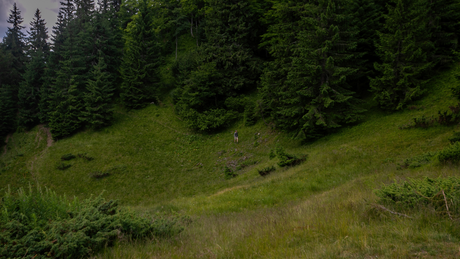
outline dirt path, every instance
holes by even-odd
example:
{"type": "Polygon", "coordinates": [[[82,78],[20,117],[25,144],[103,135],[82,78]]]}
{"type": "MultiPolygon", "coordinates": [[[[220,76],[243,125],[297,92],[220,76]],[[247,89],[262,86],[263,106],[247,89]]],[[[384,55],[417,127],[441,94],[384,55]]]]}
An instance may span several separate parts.
{"type": "Polygon", "coordinates": [[[34,166],[35,161],[44,154],[47,149],[52,146],[54,142],[49,128],[44,127],[44,125],[38,125],[38,131],[35,140],[37,142],[37,147],[39,147],[40,143],[43,139],[40,133],[43,132],[45,133],[47,137],[46,141],[47,145],[45,149],[40,152],[39,155],[36,155],[31,162],[31,164],[30,173],[31,173],[33,178],[35,179],[35,176],[33,172],[34,166]]]}
{"type": "Polygon", "coordinates": [[[208,198],[209,198],[220,195],[229,191],[236,190],[238,189],[250,187],[252,185],[242,185],[240,186],[236,186],[228,188],[225,189],[218,192],[214,194],[209,196],[208,198]]]}

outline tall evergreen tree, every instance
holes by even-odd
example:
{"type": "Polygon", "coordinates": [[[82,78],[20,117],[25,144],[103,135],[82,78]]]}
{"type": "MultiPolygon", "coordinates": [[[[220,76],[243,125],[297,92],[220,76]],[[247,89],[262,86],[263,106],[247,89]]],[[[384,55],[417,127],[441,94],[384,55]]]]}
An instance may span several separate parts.
{"type": "MultiPolygon", "coordinates": [[[[61,46],[61,51],[60,55],[59,68],[56,73],[55,80],[51,86],[50,92],[49,111],[49,125],[54,138],[62,138],[74,133],[83,126],[83,122],[79,119],[82,115],[84,109],[83,102],[83,97],[87,76],[85,72],[89,69],[86,68],[86,59],[90,53],[84,51],[86,45],[80,44],[82,42],[81,35],[82,23],[71,13],[66,15],[72,17],[67,23],[63,33],[65,39],[61,46]]],[[[73,5],[69,7],[65,6],[65,8],[72,8],[73,5]]]]}
{"type": "Polygon", "coordinates": [[[100,3],[100,8],[99,12],[96,12],[93,21],[93,34],[92,34],[94,46],[93,51],[98,54],[98,56],[102,57],[107,67],[106,71],[109,76],[109,82],[117,88],[121,85],[119,72],[123,54],[123,36],[122,31],[120,28],[120,22],[118,18],[118,12],[119,8],[118,4],[105,0],[106,4],[100,3]]]}
{"type": "Polygon", "coordinates": [[[385,30],[382,32],[378,32],[379,38],[377,45],[377,51],[383,63],[376,63],[375,67],[379,74],[371,80],[371,88],[374,93],[375,98],[379,103],[382,108],[394,110],[402,109],[409,101],[421,95],[424,90],[424,86],[427,81],[424,76],[429,72],[433,65],[429,58],[432,54],[434,46],[431,40],[431,30],[429,24],[429,6],[427,0],[391,0],[388,6],[388,14],[384,15],[385,19],[385,30]]]}
{"type": "Polygon", "coordinates": [[[0,88],[1,88],[3,84],[9,84],[10,82],[14,82],[18,76],[17,71],[12,69],[14,56],[13,58],[11,52],[7,51],[3,48],[2,44],[0,42],[0,61],[1,59],[0,66],[0,88]]]}
{"type": "Polygon", "coordinates": [[[429,7],[429,15],[431,19],[429,25],[433,31],[432,37],[435,45],[435,50],[433,58],[431,60],[440,66],[451,65],[455,60],[453,52],[458,50],[460,34],[460,2],[456,0],[430,0],[429,7]]]}
{"type": "Polygon", "coordinates": [[[14,100],[14,90],[12,86],[4,84],[0,88],[0,138],[6,135],[11,132],[15,129],[16,115],[16,104],[14,100]]]}
{"type": "Polygon", "coordinates": [[[149,5],[149,1],[143,0],[139,4],[139,10],[130,23],[125,31],[125,50],[123,60],[121,66],[121,75],[123,81],[121,87],[121,97],[125,106],[130,109],[135,109],[144,107],[147,103],[156,94],[160,84],[157,67],[161,64],[160,46],[159,46],[157,36],[152,25],[153,20],[152,15],[153,10],[149,5]]]}
{"type": "Polygon", "coordinates": [[[353,26],[359,29],[359,31],[356,37],[358,41],[357,43],[356,52],[365,54],[361,58],[354,60],[355,67],[359,68],[359,69],[355,79],[354,77],[350,83],[357,92],[363,94],[367,93],[369,89],[369,77],[375,77],[375,72],[374,63],[380,61],[376,51],[375,43],[378,39],[377,32],[383,25],[382,21],[383,9],[380,5],[376,3],[376,0],[356,0],[354,1],[350,1],[350,4],[347,8],[347,12],[351,19],[353,19],[353,26]]]}
{"type": "Polygon", "coordinates": [[[40,9],[36,9],[34,20],[30,22],[31,27],[29,34],[28,45],[29,49],[28,54],[30,58],[30,62],[26,65],[26,70],[23,76],[24,81],[20,84],[18,97],[19,99],[19,125],[26,128],[30,128],[39,122],[39,112],[40,90],[44,82],[44,74],[46,63],[46,59],[49,53],[49,47],[47,41],[48,37],[46,25],[45,21],[41,17],[40,9]]]}
{"type": "Polygon", "coordinates": [[[110,77],[108,72],[106,71],[107,67],[102,57],[100,57],[98,63],[94,66],[93,75],[93,79],[89,80],[87,84],[87,91],[84,98],[85,106],[85,110],[83,113],[84,120],[92,127],[97,129],[106,126],[110,124],[113,117],[113,110],[112,97],[115,90],[109,79],[110,77]]]}
{"type": "Polygon", "coordinates": [[[57,72],[61,67],[60,61],[63,61],[64,48],[64,44],[67,38],[66,28],[74,16],[75,7],[72,0],[66,0],[65,2],[61,2],[61,6],[57,17],[57,21],[53,29],[51,38],[53,51],[49,55],[46,65],[44,76],[44,82],[40,94],[40,99],[39,106],[40,112],[39,116],[42,123],[49,123],[51,113],[55,108],[55,102],[53,102],[52,98],[56,93],[57,89],[53,86],[56,84],[57,72]]]}
{"type": "MultiPolygon", "coordinates": [[[[7,21],[11,26],[7,30],[6,35],[3,39],[3,45],[5,50],[11,52],[13,58],[12,63],[10,75],[13,80],[7,83],[13,86],[14,95],[17,96],[18,90],[19,82],[21,82],[21,76],[24,72],[25,68],[26,58],[25,52],[26,48],[25,39],[25,35],[22,31],[25,27],[21,25],[24,19],[21,16],[21,11],[17,7],[16,3],[14,3],[11,12],[7,21]]],[[[17,97],[14,97],[14,100],[17,100],[17,97]]]]}
{"type": "Polygon", "coordinates": [[[293,131],[308,139],[320,137],[328,132],[345,124],[354,122],[360,119],[363,110],[359,107],[349,84],[349,80],[358,73],[358,68],[352,66],[355,60],[363,55],[355,52],[358,40],[356,36],[358,31],[344,7],[346,1],[334,0],[318,0],[305,4],[293,5],[289,2],[278,5],[279,11],[272,14],[284,18],[283,23],[274,25],[265,36],[268,42],[270,51],[276,58],[265,72],[262,81],[262,91],[265,102],[271,110],[271,114],[278,127],[293,131]],[[288,27],[299,29],[297,34],[294,30],[288,31],[281,35],[274,33],[288,27]],[[288,17],[289,13],[295,13],[294,17],[288,17]]]}
{"type": "Polygon", "coordinates": [[[254,54],[252,44],[257,45],[256,35],[258,20],[256,13],[248,1],[234,0],[227,1],[219,0],[210,0],[208,4],[209,12],[206,16],[205,32],[207,40],[198,51],[197,66],[191,70],[179,89],[179,100],[176,107],[179,115],[186,119],[190,127],[199,130],[211,130],[222,127],[238,117],[238,113],[244,109],[241,95],[255,88],[260,71],[259,63],[254,54]]]}

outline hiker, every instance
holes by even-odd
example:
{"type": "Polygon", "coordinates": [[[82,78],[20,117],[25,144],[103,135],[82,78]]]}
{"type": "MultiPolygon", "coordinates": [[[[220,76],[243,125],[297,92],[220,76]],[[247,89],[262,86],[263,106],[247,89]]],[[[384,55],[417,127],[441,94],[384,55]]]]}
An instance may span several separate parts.
{"type": "Polygon", "coordinates": [[[235,130],[234,137],[234,144],[235,142],[238,143],[238,134],[237,130],[235,130]]]}

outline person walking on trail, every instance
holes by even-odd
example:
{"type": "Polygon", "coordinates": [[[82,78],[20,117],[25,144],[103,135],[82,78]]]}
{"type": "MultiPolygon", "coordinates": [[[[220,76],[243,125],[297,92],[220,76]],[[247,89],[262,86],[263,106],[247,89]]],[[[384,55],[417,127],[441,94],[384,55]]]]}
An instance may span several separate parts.
{"type": "Polygon", "coordinates": [[[234,135],[234,144],[235,142],[238,143],[238,134],[237,130],[235,130],[234,135]]]}

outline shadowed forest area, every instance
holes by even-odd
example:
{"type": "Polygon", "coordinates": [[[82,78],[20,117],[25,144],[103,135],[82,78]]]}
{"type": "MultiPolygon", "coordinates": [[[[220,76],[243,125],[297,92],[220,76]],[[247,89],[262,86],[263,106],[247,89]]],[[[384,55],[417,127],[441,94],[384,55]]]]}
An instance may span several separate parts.
{"type": "Polygon", "coordinates": [[[64,0],[61,4],[57,22],[49,33],[38,9],[28,31],[24,31],[23,19],[16,5],[11,6],[8,31],[0,45],[0,241],[0,257],[45,258],[458,258],[460,234],[460,177],[457,172],[460,159],[460,71],[458,45],[460,30],[460,0],[358,0],[277,1],[165,0],[64,0]],[[233,140],[236,129],[239,139],[237,144],[233,140]]]}

